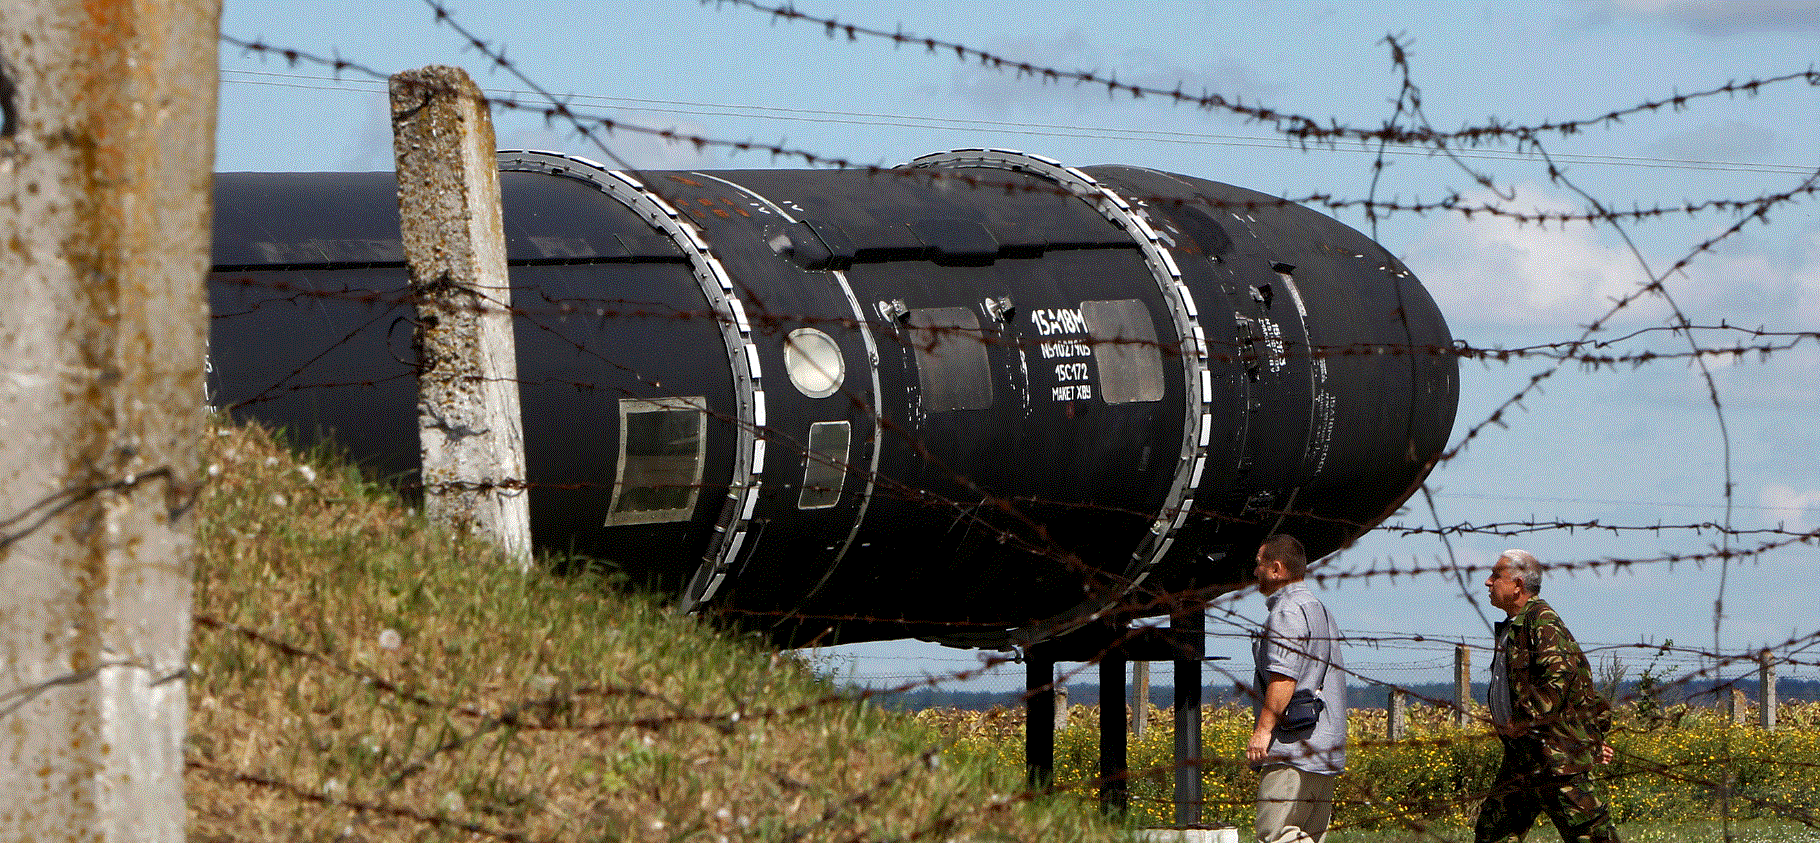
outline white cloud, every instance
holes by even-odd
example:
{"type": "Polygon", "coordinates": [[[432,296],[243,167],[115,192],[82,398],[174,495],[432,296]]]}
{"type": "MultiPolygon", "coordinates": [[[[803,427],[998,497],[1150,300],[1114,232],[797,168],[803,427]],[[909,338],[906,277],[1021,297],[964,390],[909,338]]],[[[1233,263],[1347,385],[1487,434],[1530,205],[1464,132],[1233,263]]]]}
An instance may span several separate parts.
{"type": "MultiPolygon", "coordinates": [[[[1452,322],[1512,326],[1557,326],[1586,324],[1609,310],[1613,300],[1631,293],[1647,280],[1633,256],[1621,246],[1603,243],[1596,232],[1581,224],[1563,227],[1520,223],[1507,217],[1478,214],[1469,219],[1455,215],[1436,220],[1403,256],[1452,322]]],[[[1468,201],[1494,203],[1528,213],[1536,210],[1575,213],[1585,211],[1532,185],[1517,186],[1516,203],[1506,203],[1488,194],[1468,196],[1468,201]]]]}
{"type": "Polygon", "coordinates": [[[1815,226],[1801,236],[1795,254],[1795,266],[1790,279],[1795,292],[1792,313],[1797,322],[1810,328],[1820,321],[1820,226],[1815,226]]]}
{"type": "Polygon", "coordinates": [[[1800,490],[1786,485],[1771,485],[1763,488],[1759,497],[1761,505],[1769,509],[1768,520],[1780,523],[1788,530],[1804,532],[1815,530],[1820,524],[1820,490],[1800,490]]]}
{"type": "MultiPolygon", "coordinates": [[[[1714,325],[1722,321],[1735,328],[1762,329],[1772,332],[1813,331],[1820,322],[1820,225],[1810,224],[1805,231],[1781,231],[1753,227],[1716,245],[1711,251],[1693,257],[1683,275],[1669,279],[1668,285],[1691,322],[1697,325],[1714,325]]],[[[1707,335],[1701,344],[1708,347],[1775,345],[1789,341],[1784,337],[1754,338],[1744,333],[1730,332],[1707,335]]],[[[1775,352],[1779,359],[1811,353],[1815,346],[1808,340],[1791,350],[1775,352]]],[[[1708,236],[1718,235],[1731,221],[1717,222],[1708,236]]],[[[1729,365],[1731,358],[1711,358],[1720,365],[1729,365]]],[[[1812,384],[1809,378],[1802,391],[1811,394],[1812,384]]],[[[1755,357],[1735,362],[1751,363],[1755,357]]]]}
{"type": "MultiPolygon", "coordinates": [[[[1452,323],[1462,325],[1557,328],[1583,325],[1608,313],[1616,299],[1634,294],[1648,279],[1636,256],[1607,229],[1576,224],[1543,226],[1479,213],[1469,219],[1456,215],[1436,219],[1407,247],[1403,255],[1452,323]]],[[[1776,330],[1809,330],[1820,321],[1820,226],[1811,225],[1799,232],[1753,226],[1694,255],[1683,270],[1665,280],[1665,287],[1690,322],[1776,330]]],[[[1733,221],[1721,218],[1703,229],[1684,230],[1685,240],[1657,236],[1652,223],[1630,225],[1653,272],[1661,272],[1694,252],[1696,243],[1721,234],[1733,221]]],[[[1468,202],[1498,205],[1522,213],[1544,212],[1585,213],[1585,207],[1533,184],[1520,184],[1513,203],[1482,192],[1467,195],[1468,202]]],[[[1666,324],[1669,316],[1665,301],[1647,295],[1626,308],[1616,324],[1666,324]]]]}
{"type": "Polygon", "coordinates": [[[1756,32],[1820,32],[1820,3],[1815,0],[1613,0],[1612,6],[1620,12],[1636,17],[1659,19],[1699,35],[1717,37],[1756,32]]]}

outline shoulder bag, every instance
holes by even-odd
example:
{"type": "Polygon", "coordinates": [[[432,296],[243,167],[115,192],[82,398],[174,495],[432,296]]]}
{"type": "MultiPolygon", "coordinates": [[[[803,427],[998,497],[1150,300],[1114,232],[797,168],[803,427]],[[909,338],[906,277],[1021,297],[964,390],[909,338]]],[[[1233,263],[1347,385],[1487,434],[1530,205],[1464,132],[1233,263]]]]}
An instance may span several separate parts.
{"type": "MultiPolygon", "coordinates": [[[[1299,731],[1314,728],[1325,708],[1325,702],[1315,692],[1324,686],[1325,677],[1331,661],[1331,648],[1334,644],[1330,641],[1328,654],[1322,661],[1321,674],[1315,690],[1297,687],[1278,720],[1278,728],[1287,731],[1299,731]]],[[[1301,607],[1306,621],[1308,619],[1305,604],[1301,607]]]]}

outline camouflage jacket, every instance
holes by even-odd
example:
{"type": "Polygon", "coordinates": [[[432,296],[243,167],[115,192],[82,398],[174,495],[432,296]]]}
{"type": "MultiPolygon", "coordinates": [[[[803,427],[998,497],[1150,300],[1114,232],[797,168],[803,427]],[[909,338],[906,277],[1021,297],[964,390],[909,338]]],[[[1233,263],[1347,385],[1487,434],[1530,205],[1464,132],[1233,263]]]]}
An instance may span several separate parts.
{"type": "Polygon", "coordinates": [[[1532,596],[1514,616],[1497,624],[1496,641],[1506,642],[1506,664],[1511,700],[1510,736],[1531,742],[1537,760],[1552,773],[1569,774],[1589,770],[1596,762],[1599,748],[1611,726],[1610,706],[1597,689],[1587,658],[1557,613],[1542,598],[1532,596]]]}

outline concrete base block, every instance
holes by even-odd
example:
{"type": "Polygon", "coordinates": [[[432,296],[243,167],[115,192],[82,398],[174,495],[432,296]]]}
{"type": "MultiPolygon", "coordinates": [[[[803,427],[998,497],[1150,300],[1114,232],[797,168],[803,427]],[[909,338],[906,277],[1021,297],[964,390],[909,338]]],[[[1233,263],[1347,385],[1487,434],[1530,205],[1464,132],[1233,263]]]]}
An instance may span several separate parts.
{"type": "Polygon", "coordinates": [[[1146,829],[1138,832],[1136,839],[1139,843],[1239,843],[1240,839],[1237,828],[1229,827],[1209,827],[1178,829],[1146,829]]]}

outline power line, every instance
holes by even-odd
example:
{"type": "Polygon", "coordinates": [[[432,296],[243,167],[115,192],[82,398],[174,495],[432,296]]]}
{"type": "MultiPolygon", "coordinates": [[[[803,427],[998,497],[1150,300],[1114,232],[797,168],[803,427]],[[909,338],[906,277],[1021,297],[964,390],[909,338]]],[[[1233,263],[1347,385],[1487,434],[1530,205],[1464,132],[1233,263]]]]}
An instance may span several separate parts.
{"type": "MultiPolygon", "coordinates": [[[[1314,149],[1285,141],[1282,137],[1233,135],[1107,126],[1016,122],[885,113],[616,97],[570,93],[558,95],[563,102],[695,117],[724,117],[785,122],[943,130],[968,130],[1043,137],[1107,139],[1185,145],[1280,149],[1314,149]]],[[[1768,162],[1742,162],[1588,154],[1554,154],[1555,162],[1591,165],[1706,171],[1805,175],[1813,171],[1809,166],[1768,162]]],[[[314,75],[243,70],[222,70],[222,83],[381,94],[387,92],[383,82],[314,75]]],[[[1490,149],[1454,150],[1455,157],[1507,161],[1534,160],[1528,153],[1490,149]]],[[[1384,153],[1410,157],[1433,157],[1433,150],[1422,148],[1390,148],[1384,153]]],[[[519,98],[534,92],[487,88],[482,92],[490,98],[519,98]]],[[[1347,154],[1378,155],[1378,150],[1335,145],[1320,148],[1347,154]]]]}
{"type": "MultiPolygon", "coordinates": [[[[1445,493],[1442,497],[1499,501],[1516,501],[1540,503],[1563,503],[1674,508],[1711,509],[1716,504],[1707,503],[1568,498],[1564,497],[1520,496],[1477,493],[1445,493]]],[[[1730,508],[1737,510],[1782,511],[1801,508],[1789,506],[1756,506],[1733,503],[1730,508]]]]}

